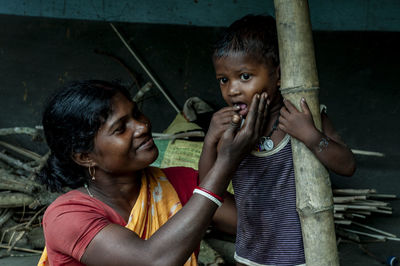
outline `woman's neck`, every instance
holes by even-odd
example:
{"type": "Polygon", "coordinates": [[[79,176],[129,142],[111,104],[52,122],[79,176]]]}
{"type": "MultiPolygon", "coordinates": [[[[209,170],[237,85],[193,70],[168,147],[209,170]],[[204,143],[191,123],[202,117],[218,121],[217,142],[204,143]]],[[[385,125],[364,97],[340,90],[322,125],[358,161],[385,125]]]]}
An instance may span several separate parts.
{"type": "Polygon", "coordinates": [[[87,191],[89,195],[107,204],[116,211],[125,219],[129,216],[130,212],[137,200],[141,187],[141,170],[129,176],[106,176],[99,175],[94,181],[90,180],[87,186],[87,191]]]}

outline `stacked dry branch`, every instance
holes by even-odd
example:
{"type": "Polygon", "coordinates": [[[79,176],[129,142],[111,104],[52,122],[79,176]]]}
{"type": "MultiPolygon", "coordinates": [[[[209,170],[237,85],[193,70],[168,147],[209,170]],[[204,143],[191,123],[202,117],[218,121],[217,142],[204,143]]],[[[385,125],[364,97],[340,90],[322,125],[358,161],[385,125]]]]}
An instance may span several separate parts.
{"type": "MultiPolygon", "coordinates": [[[[17,256],[13,251],[22,251],[30,253],[41,253],[44,243],[43,234],[41,226],[41,220],[45,209],[55,198],[57,194],[51,193],[43,186],[38,183],[35,179],[37,172],[41,169],[47,158],[47,155],[42,156],[34,152],[21,147],[16,146],[0,140],[0,230],[1,234],[0,245],[0,249],[6,249],[6,252],[2,252],[0,257],[9,256],[17,256]]],[[[39,141],[42,139],[40,135],[40,130],[34,128],[20,127],[0,129],[0,136],[19,134],[23,134],[32,136],[32,141],[39,141]]]]}
{"type": "Polygon", "coordinates": [[[366,225],[368,217],[375,214],[392,215],[392,208],[387,200],[392,199],[396,199],[396,195],[388,194],[378,194],[376,190],[372,189],[333,189],[334,201],[334,215],[336,227],[336,232],[339,243],[342,239],[360,243],[373,242],[377,242],[389,240],[400,241],[400,238],[393,234],[368,225],[366,225]]]}

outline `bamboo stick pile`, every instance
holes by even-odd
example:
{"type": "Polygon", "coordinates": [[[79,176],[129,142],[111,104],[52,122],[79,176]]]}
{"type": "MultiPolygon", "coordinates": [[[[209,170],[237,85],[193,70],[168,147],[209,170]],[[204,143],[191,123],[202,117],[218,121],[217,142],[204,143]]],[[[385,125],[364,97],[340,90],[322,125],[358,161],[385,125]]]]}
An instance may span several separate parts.
{"type": "Polygon", "coordinates": [[[367,225],[368,217],[378,214],[383,215],[392,215],[392,208],[387,200],[396,199],[396,195],[388,194],[378,194],[375,189],[333,189],[334,209],[334,220],[336,227],[336,233],[339,244],[341,240],[346,240],[358,243],[377,242],[383,242],[389,240],[400,241],[400,239],[396,235],[371,226],[367,225]]]}
{"type": "MultiPolygon", "coordinates": [[[[49,192],[45,187],[38,183],[35,179],[36,174],[40,171],[47,159],[47,154],[43,156],[24,148],[13,145],[4,141],[0,141],[0,249],[5,249],[7,252],[1,252],[0,258],[7,256],[21,256],[21,254],[16,254],[15,251],[20,251],[40,254],[44,244],[43,232],[41,225],[42,218],[44,211],[49,204],[56,198],[58,194],[49,192]]],[[[14,128],[6,128],[0,129],[0,136],[20,134],[31,136],[33,141],[39,141],[43,142],[40,129],[23,127],[16,127],[14,128]]]]}

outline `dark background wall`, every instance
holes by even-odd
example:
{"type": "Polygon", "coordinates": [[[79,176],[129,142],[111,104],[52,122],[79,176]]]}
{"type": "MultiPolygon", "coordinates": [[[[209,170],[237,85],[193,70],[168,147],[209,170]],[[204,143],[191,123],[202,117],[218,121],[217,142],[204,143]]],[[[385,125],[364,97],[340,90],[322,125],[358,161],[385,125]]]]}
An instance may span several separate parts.
{"type": "MultiPolygon", "coordinates": [[[[358,170],[353,178],[331,176],[334,186],[342,188],[374,188],[383,193],[399,194],[400,186],[399,178],[400,170],[399,166],[400,106],[399,75],[400,71],[399,32],[368,32],[314,31],[314,38],[321,89],[320,101],[328,106],[328,114],[345,141],[352,148],[380,152],[387,156],[381,158],[356,155],[358,170]]],[[[0,128],[39,125],[43,103],[53,90],[72,80],[81,79],[120,79],[123,84],[129,85],[133,82],[128,70],[112,58],[95,52],[100,50],[112,54],[125,62],[138,76],[140,84],[144,85],[149,79],[106,22],[96,21],[70,20],[0,15],[0,30],[0,128]]],[[[221,28],[158,24],[139,24],[119,22],[115,24],[122,34],[149,67],[180,108],[188,97],[198,96],[217,108],[224,106],[214,75],[210,57],[212,44],[221,28]]],[[[174,118],[176,113],[161,94],[154,87],[143,104],[143,110],[152,120],[155,132],[162,132],[174,118]]],[[[395,211],[392,216],[377,218],[376,223],[392,232],[399,235],[400,205],[394,201],[395,211]]],[[[31,143],[21,136],[9,138],[2,138],[19,145],[31,143]]],[[[398,243],[392,242],[385,247],[387,253],[400,250],[398,243]]],[[[41,153],[46,152],[42,144],[30,147],[41,153]]]]}

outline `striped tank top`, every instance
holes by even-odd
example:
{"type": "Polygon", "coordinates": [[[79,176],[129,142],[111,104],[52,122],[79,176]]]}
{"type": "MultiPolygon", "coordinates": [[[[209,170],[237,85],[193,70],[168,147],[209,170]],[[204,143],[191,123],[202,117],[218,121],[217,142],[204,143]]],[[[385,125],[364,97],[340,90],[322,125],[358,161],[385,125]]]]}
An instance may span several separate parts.
{"type": "Polygon", "coordinates": [[[296,209],[296,190],[290,136],[286,135],[276,148],[271,151],[261,152],[254,152],[246,157],[241,163],[232,180],[237,208],[238,215],[235,260],[246,265],[269,265],[284,266],[305,265],[305,259],[300,222],[296,209]]]}

